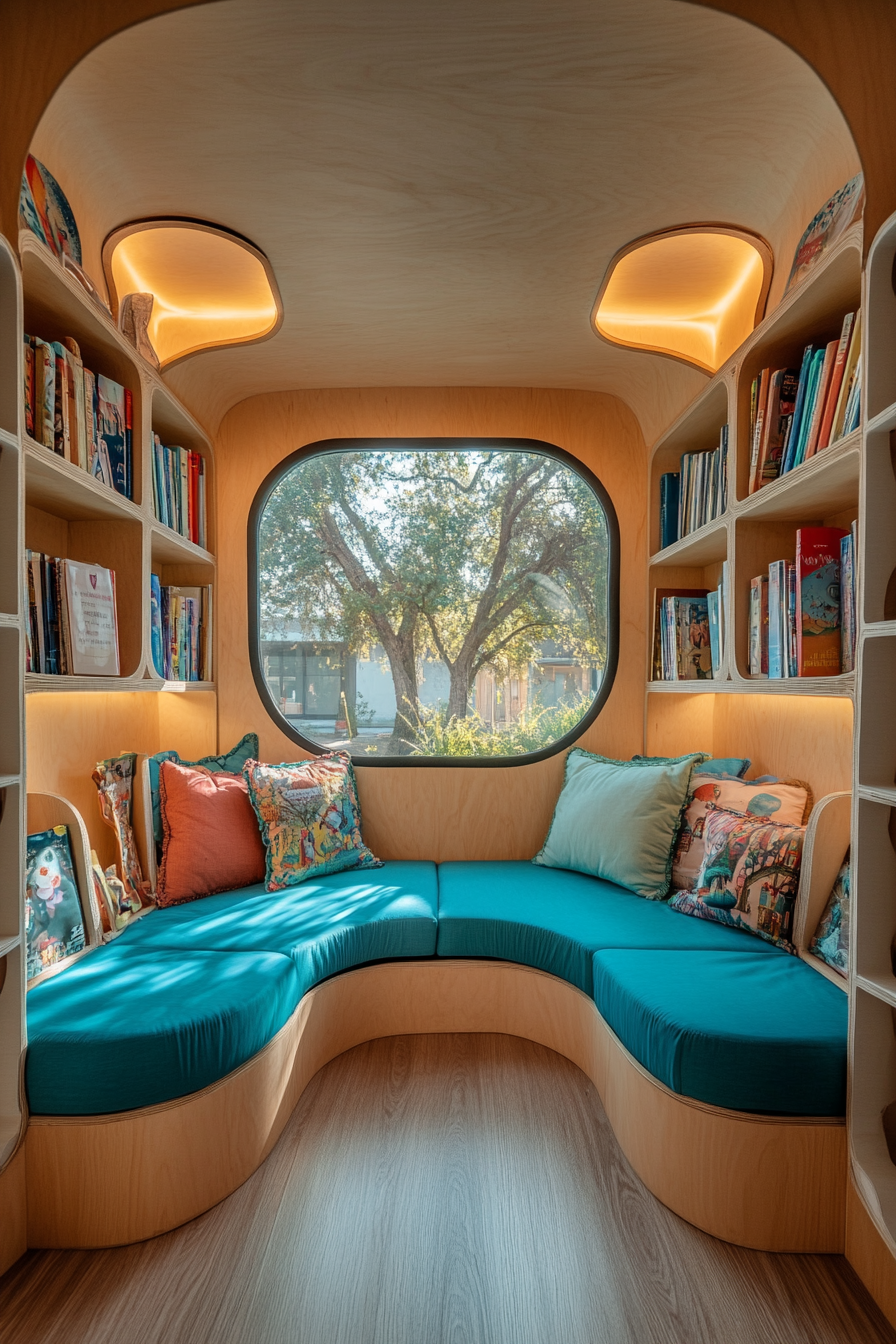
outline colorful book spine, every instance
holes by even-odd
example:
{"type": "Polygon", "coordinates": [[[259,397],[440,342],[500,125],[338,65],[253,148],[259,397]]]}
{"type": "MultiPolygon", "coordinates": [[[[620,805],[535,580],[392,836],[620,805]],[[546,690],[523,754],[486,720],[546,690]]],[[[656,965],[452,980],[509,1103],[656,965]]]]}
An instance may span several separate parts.
{"type": "Polygon", "coordinates": [[[795,457],[800,436],[810,372],[815,351],[813,345],[809,344],[805,347],[798,379],[797,393],[782,458],[781,475],[786,474],[796,465],[795,457]]]}
{"type": "Polygon", "coordinates": [[[855,557],[855,533],[851,531],[842,537],[840,543],[841,630],[841,671],[847,673],[855,671],[855,654],[857,625],[856,612],[855,557]]]}
{"type": "Polygon", "coordinates": [[[158,675],[164,677],[164,663],[161,606],[161,586],[159,576],[153,573],[151,577],[150,607],[151,621],[151,646],[153,662],[158,675]]]}
{"type": "Polygon", "coordinates": [[[712,678],[711,642],[710,635],[707,598],[689,598],[676,597],[669,599],[674,608],[674,628],[677,680],[706,680],[712,678]]]}
{"type": "Polygon", "coordinates": [[[35,362],[35,436],[38,442],[51,450],[55,448],[55,357],[52,347],[37,337],[33,338],[35,362]]]}
{"type": "Polygon", "coordinates": [[[760,575],[751,579],[749,618],[749,672],[752,677],[760,678],[768,676],[768,575],[760,575]]]}
{"type": "Polygon", "coordinates": [[[824,412],[819,434],[817,451],[822,451],[832,440],[833,423],[849,349],[855,314],[851,312],[845,315],[842,326],[824,412]]]}
{"type": "Polygon", "coordinates": [[[35,439],[35,376],[34,349],[30,336],[24,335],[23,362],[23,389],[25,432],[30,438],[35,439]]]}
{"type": "Polygon", "coordinates": [[[720,609],[719,594],[718,590],[711,590],[707,595],[707,606],[712,672],[714,680],[719,677],[721,669],[721,648],[719,618],[720,609]]]}
{"type": "Polygon", "coordinates": [[[786,560],[772,562],[769,568],[768,581],[768,678],[783,678],[786,674],[787,659],[786,654],[787,643],[786,632],[787,597],[786,560]]]}
{"type": "Polygon", "coordinates": [[[98,438],[104,445],[111,471],[112,485],[117,492],[127,497],[128,474],[127,469],[127,438],[125,390],[121,384],[100,374],[96,377],[97,399],[97,418],[98,438]]]}
{"type": "Polygon", "coordinates": [[[799,529],[796,534],[796,563],[798,676],[835,676],[841,669],[840,566],[840,540],[847,533],[841,528],[810,527],[799,529]]]}
{"type": "Polygon", "coordinates": [[[663,474],[660,479],[660,549],[664,549],[678,540],[678,513],[679,493],[681,476],[679,472],[663,474]]]}

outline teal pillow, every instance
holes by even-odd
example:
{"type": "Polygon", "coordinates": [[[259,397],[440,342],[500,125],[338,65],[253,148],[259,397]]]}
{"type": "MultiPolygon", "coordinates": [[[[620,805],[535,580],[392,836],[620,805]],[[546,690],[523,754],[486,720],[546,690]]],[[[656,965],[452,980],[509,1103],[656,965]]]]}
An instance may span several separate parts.
{"type": "Polygon", "coordinates": [[[702,753],[637,761],[615,761],[574,747],[567,756],[564,781],[545,843],[533,862],[546,866],[574,870],[611,881],[649,899],[664,900],[670,888],[673,847],[688,796],[691,771],[703,760],[702,753]]]}
{"type": "MultiPolygon", "coordinates": [[[[743,778],[751,763],[750,758],[711,758],[705,757],[700,766],[700,772],[704,774],[723,777],[743,778]]],[[[634,755],[631,760],[639,762],[668,759],[659,757],[649,757],[641,755],[634,755]]]]}
{"type": "Polygon", "coordinates": [[[150,790],[152,805],[153,834],[157,846],[161,846],[164,838],[160,806],[160,765],[167,760],[186,766],[201,766],[215,773],[228,773],[239,774],[247,760],[257,758],[259,746],[257,733],[247,733],[235,747],[225,754],[205,757],[198,761],[182,761],[176,751],[162,751],[148,758],[150,790]]]}

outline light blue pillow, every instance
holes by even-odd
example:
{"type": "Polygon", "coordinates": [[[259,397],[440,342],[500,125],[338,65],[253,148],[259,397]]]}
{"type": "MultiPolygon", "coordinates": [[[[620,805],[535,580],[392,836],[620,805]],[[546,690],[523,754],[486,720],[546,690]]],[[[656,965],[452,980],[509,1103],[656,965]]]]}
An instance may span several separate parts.
{"type": "Polygon", "coordinates": [[[160,807],[160,764],[166,761],[173,761],[185,766],[202,766],[214,773],[227,773],[240,774],[246,761],[257,758],[259,747],[258,736],[254,733],[247,733],[235,747],[225,754],[205,757],[197,761],[182,761],[176,751],[162,751],[148,758],[150,791],[151,795],[153,830],[156,845],[161,847],[164,837],[160,807]]]}
{"type": "Polygon", "coordinates": [[[567,756],[563,785],[545,843],[533,862],[549,867],[570,869],[612,881],[648,899],[663,900],[668,896],[674,844],[688,796],[692,770],[704,759],[701,752],[680,757],[616,761],[574,747],[567,756]]]}

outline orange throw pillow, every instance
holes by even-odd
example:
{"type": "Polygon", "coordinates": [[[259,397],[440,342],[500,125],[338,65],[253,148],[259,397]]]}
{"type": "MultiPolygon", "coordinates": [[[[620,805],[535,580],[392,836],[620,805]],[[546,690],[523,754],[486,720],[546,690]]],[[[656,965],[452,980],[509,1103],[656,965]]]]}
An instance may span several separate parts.
{"type": "Polygon", "coordinates": [[[158,906],[169,906],[265,881],[265,849],[243,775],[212,772],[200,767],[186,767],[167,760],[160,766],[160,801],[164,838],[156,893],[158,906]]]}

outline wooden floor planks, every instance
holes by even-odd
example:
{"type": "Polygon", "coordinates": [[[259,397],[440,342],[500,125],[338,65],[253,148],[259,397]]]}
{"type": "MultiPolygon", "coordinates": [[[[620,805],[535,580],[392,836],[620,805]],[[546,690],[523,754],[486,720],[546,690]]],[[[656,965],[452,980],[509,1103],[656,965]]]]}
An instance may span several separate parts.
{"type": "Polygon", "coordinates": [[[621,1156],[592,1085],[570,1062],[539,1046],[505,1035],[393,1037],[358,1047],[330,1063],[311,1083],[274,1152],[261,1170],[225,1202],[184,1228],[140,1245],[99,1252],[31,1252],[0,1281],[0,1337],[6,1344],[476,1344],[896,1344],[896,1339],[842,1257],[778,1256],[731,1247],[681,1222],[644,1190],[621,1156]]]}

